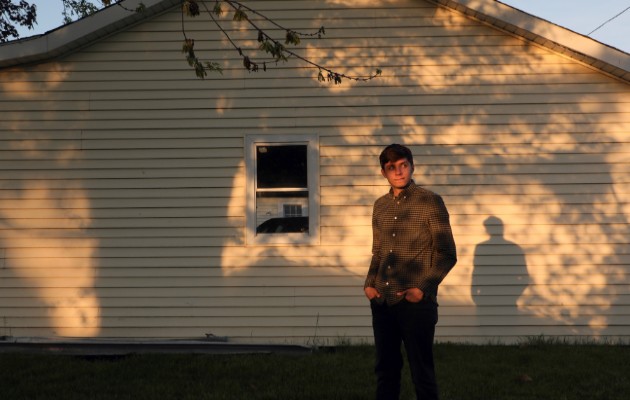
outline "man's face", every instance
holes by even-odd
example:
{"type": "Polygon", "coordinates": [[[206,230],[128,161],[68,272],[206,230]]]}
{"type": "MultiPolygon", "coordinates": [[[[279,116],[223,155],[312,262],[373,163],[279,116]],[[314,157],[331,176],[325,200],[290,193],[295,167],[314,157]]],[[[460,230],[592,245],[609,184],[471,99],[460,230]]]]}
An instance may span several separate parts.
{"type": "Polygon", "coordinates": [[[405,158],[403,158],[396,161],[391,161],[386,163],[381,171],[382,175],[386,178],[396,194],[402,190],[407,187],[412,177],[414,170],[413,164],[405,158]]]}

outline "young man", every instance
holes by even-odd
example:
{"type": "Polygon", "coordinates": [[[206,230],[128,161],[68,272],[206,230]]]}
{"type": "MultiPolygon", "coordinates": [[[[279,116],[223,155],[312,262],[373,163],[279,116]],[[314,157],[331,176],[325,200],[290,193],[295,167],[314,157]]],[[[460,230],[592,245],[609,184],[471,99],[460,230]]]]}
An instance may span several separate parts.
{"type": "Polygon", "coordinates": [[[401,341],[405,347],[416,394],[418,400],[438,399],[432,348],[436,323],[438,319],[437,306],[438,286],[456,262],[456,249],[449,221],[449,214],[440,196],[415,184],[412,178],[414,167],[412,152],[406,147],[398,144],[391,144],[384,149],[379,158],[383,177],[387,179],[391,187],[390,192],[374,202],[372,222],[373,230],[372,258],[364,287],[365,294],[371,303],[372,319],[376,351],[377,400],[399,399],[402,366],[401,341]]]}

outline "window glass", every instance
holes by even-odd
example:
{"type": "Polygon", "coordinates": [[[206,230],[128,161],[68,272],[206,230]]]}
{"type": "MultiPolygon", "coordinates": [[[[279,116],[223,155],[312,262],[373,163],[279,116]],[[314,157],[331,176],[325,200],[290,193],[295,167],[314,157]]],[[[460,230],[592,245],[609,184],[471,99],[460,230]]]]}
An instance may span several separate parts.
{"type": "Polygon", "coordinates": [[[257,188],[307,188],[307,145],[258,145],[256,149],[257,158],[256,162],[257,168],[257,188]]]}
{"type": "Polygon", "coordinates": [[[308,233],[309,228],[308,213],[302,213],[308,210],[308,178],[307,145],[288,145],[278,144],[270,145],[256,145],[256,234],[308,233]],[[295,210],[300,209],[299,215],[295,210]]]}
{"type": "Polygon", "coordinates": [[[246,137],[247,182],[248,203],[247,210],[247,243],[258,244],[275,244],[298,243],[314,244],[319,242],[319,204],[318,143],[316,135],[254,135],[246,137]]]}

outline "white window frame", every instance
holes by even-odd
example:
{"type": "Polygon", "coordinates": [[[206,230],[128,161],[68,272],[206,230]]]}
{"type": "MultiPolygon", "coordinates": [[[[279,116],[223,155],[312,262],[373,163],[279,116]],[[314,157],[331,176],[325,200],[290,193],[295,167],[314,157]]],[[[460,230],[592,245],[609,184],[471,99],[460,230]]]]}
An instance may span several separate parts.
{"type": "Polygon", "coordinates": [[[315,134],[297,134],[293,135],[246,135],[245,141],[246,187],[246,235],[247,245],[268,245],[301,244],[316,245],[320,243],[320,215],[319,211],[320,201],[319,158],[319,137],[315,134]],[[257,224],[256,205],[256,146],[265,145],[301,145],[307,145],[308,208],[309,230],[307,234],[299,233],[257,234],[256,229],[257,224]]]}

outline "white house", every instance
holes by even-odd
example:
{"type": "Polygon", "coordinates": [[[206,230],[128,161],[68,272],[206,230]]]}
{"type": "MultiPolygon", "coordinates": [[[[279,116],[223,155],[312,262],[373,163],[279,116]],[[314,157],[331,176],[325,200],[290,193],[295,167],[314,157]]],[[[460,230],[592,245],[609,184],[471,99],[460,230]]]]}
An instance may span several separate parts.
{"type": "MultiPolygon", "coordinates": [[[[309,60],[349,75],[368,75],[380,67],[382,76],[368,81],[318,82],[318,70],[295,58],[256,73],[244,70],[240,56],[205,12],[197,18],[184,17],[186,37],[194,38],[196,55],[217,62],[224,70],[199,80],[184,59],[180,0],[143,0],[147,10],[133,13],[139,0],[129,0],[46,34],[0,45],[0,336],[59,338],[131,339],[224,337],[232,343],[328,344],[371,341],[369,307],[361,289],[370,259],[372,203],[387,190],[376,158],[384,146],[396,141],[410,146],[415,154],[417,182],[442,195],[450,211],[460,261],[440,288],[438,341],[511,342],[533,335],[604,340],[630,339],[630,55],[493,0],[304,0],[243,2],[287,28],[310,32],[325,26],[323,38],[304,38],[294,51],[309,60]],[[268,231],[256,227],[274,217],[268,231]],[[282,228],[289,216],[297,223],[282,228]]],[[[258,46],[256,31],[244,22],[233,22],[230,14],[219,19],[222,28],[247,51],[258,46]]],[[[250,20],[267,27],[264,18],[250,13],[250,20]]],[[[266,28],[283,39],[285,31],[266,28]]]]}

